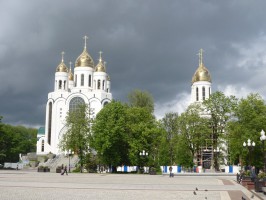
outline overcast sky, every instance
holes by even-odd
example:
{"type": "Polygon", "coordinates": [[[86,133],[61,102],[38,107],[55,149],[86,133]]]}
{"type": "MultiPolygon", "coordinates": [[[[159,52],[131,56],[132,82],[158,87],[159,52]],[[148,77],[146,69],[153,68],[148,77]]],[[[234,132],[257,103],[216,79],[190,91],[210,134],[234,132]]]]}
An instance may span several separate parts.
{"type": "Polygon", "coordinates": [[[22,125],[38,127],[45,124],[45,108],[48,92],[53,92],[55,70],[61,60],[61,52],[65,51],[65,63],[74,62],[81,53],[84,46],[83,35],[89,36],[87,49],[97,64],[99,56],[98,52],[103,50],[103,58],[107,63],[107,71],[111,78],[113,98],[122,101],[126,101],[128,93],[134,89],[139,89],[147,91],[153,95],[155,102],[155,113],[158,118],[171,111],[182,113],[190,101],[191,83],[192,77],[198,66],[198,52],[200,48],[204,48],[203,62],[210,72],[212,77],[212,91],[221,91],[228,95],[232,94],[238,97],[243,97],[252,92],[258,92],[264,99],[266,95],[266,11],[266,0],[260,0],[164,0],[75,0],[71,1],[57,0],[0,0],[0,115],[4,117],[3,122],[15,125],[22,125]]]}

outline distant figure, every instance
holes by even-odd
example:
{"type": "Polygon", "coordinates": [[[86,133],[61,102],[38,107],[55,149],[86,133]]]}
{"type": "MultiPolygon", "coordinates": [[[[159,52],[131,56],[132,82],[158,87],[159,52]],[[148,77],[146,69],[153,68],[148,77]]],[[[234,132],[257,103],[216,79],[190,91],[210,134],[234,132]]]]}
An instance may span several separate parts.
{"type": "Polygon", "coordinates": [[[256,176],[256,171],[255,166],[252,166],[251,171],[251,179],[254,183],[256,176]]]}
{"type": "Polygon", "coordinates": [[[17,171],[18,169],[18,163],[16,169],[17,171]]]}
{"type": "Polygon", "coordinates": [[[65,172],[67,176],[68,175],[67,171],[67,167],[66,165],[63,169],[63,173],[62,171],[61,175],[64,175],[65,172]]]}
{"type": "Polygon", "coordinates": [[[171,165],[169,168],[170,174],[169,178],[170,176],[170,178],[175,176],[174,175],[172,172],[173,169],[171,165]]]}

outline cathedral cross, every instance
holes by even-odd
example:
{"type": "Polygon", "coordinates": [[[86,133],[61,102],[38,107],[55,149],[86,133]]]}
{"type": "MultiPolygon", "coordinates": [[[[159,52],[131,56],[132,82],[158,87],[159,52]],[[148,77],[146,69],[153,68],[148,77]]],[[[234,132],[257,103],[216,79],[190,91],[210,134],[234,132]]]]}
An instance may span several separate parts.
{"type": "Polygon", "coordinates": [[[85,35],[83,38],[85,40],[85,44],[84,48],[86,48],[86,44],[87,42],[88,36],[85,35]]]}
{"type": "Polygon", "coordinates": [[[100,56],[99,60],[101,63],[102,59],[102,53],[104,52],[101,51],[99,52],[100,56]]]}
{"type": "Polygon", "coordinates": [[[203,50],[202,47],[199,51],[199,55],[198,53],[199,57],[199,65],[201,66],[203,63],[203,50]]]}
{"type": "Polygon", "coordinates": [[[62,58],[62,62],[64,62],[64,56],[65,52],[63,51],[61,52],[62,58]]]}

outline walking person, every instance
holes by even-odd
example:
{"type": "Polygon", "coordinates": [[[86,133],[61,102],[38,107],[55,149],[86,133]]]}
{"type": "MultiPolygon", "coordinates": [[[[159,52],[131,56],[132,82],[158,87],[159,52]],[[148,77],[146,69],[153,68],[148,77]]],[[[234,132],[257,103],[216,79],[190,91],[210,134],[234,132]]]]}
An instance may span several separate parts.
{"type": "Polygon", "coordinates": [[[61,175],[64,175],[66,173],[67,176],[68,174],[67,170],[67,166],[66,164],[64,168],[62,164],[63,169],[62,167],[62,171],[61,175]]]}
{"type": "Polygon", "coordinates": [[[171,165],[169,168],[170,174],[169,176],[170,178],[175,176],[174,175],[172,172],[173,169],[171,165]]]}

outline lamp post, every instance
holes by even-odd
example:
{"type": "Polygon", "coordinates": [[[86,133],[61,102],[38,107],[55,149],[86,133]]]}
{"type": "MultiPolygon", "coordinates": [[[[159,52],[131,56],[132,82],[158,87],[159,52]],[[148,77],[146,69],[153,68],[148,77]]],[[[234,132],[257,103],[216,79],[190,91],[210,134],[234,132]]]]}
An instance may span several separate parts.
{"type": "Polygon", "coordinates": [[[70,174],[70,157],[73,153],[70,149],[68,152],[69,161],[69,165],[68,170],[70,174]]]}
{"type": "Polygon", "coordinates": [[[266,139],[265,133],[263,129],[261,132],[261,135],[260,140],[262,141],[263,147],[262,146],[263,150],[264,162],[264,172],[266,172],[266,158],[264,146],[264,142],[266,139]]]}
{"type": "Polygon", "coordinates": [[[251,166],[251,152],[255,146],[255,142],[253,140],[253,142],[249,139],[248,138],[247,143],[245,142],[243,142],[243,146],[248,148],[249,154],[249,166],[251,166]]]}
{"type": "MultiPolygon", "coordinates": [[[[148,156],[148,151],[147,153],[144,149],[143,151],[139,153],[140,157],[141,157],[144,156],[142,157],[148,156]]],[[[144,174],[144,170],[143,168],[143,172],[144,174]]],[[[144,165],[144,163],[142,164],[144,165]]],[[[144,168],[144,166],[142,167],[144,168]]]]}

